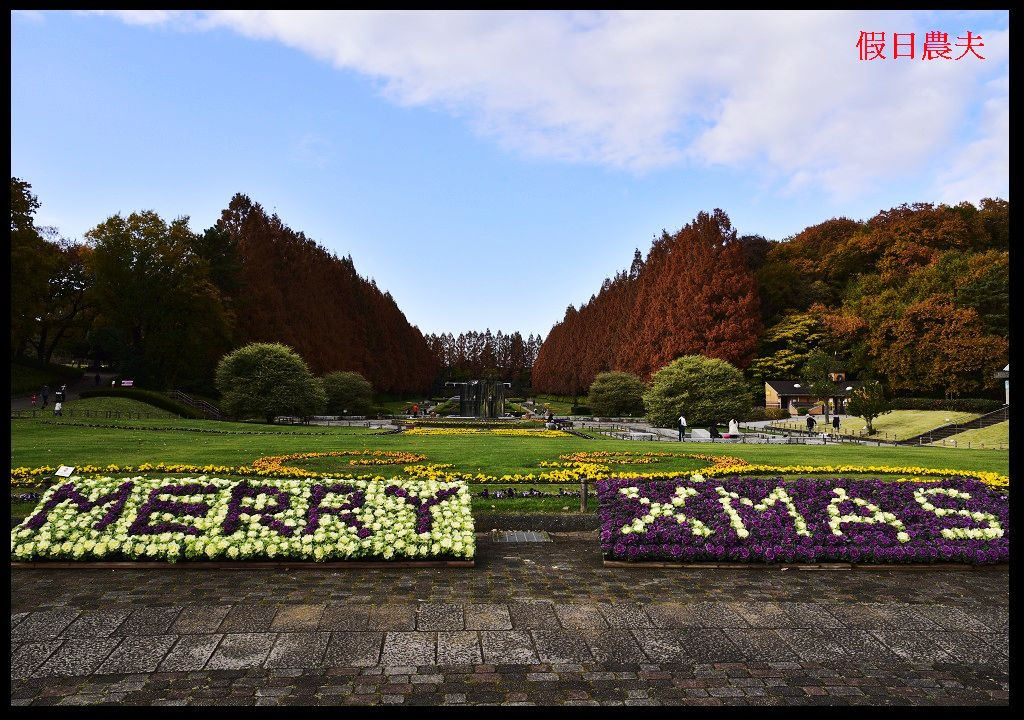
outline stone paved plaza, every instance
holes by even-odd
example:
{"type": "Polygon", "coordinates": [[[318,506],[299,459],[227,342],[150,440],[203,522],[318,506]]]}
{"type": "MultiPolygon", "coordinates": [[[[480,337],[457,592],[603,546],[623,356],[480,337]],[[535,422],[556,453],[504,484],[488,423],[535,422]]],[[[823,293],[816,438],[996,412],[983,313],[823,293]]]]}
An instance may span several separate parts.
{"type": "Polygon", "coordinates": [[[12,704],[299,704],[758,704],[1006,704],[1008,700],[1008,573],[1006,569],[822,570],[691,570],[604,568],[594,534],[567,532],[546,543],[497,543],[480,534],[476,568],[320,571],[222,570],[12,570],[12,704]]]}

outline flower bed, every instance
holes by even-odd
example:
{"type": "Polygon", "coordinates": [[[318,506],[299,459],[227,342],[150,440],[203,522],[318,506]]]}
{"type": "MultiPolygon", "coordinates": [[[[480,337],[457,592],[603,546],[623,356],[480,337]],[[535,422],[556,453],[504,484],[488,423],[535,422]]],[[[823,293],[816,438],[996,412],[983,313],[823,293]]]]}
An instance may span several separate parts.
{"type": "Polygon", "coordinates": [[[21,561],[42,560],[137,560],[177,562],[183,560],[298,560],[319,561],[368,559],[472,559],[475,545],[469,493],[464,483],[382,478],[310,481],[298,479],[229,480],[204,476],[183,478],[74,477],[46,491],[35,511],[11,532],[11,559],[21,561]]]}
{"type": "Polygon", "coordinates": [[[771,563],[782,562],[850,562],[871,563],[930,562],[1001,563],[1009,560],[1009,509],[1006,495],[972,478],[945,478],[937,483],[894,483],[877,480],[833,479],[802,479],[793,481],[735,476],[716,480],[687,479],[643,481],[618,477],[597,482],[602,549],[608,559],[771,563]]]}
{"type": "Polygon", "coordinates": [[[517,437],[567,437],[568,433],[559,430],[541,429],[501,428],[453,427],[449,428],[435,427],[414,427],[404,431],[405,435],[445,436],[483,435],[517,437]]]}

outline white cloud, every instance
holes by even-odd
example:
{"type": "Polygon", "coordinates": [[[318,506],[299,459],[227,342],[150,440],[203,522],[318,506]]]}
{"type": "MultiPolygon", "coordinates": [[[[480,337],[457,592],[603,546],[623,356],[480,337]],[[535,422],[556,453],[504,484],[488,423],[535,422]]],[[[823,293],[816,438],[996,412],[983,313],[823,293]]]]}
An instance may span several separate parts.
{"type": "Polygon", "coordinates": [[[936,193],[1007,194],[1007,32],[984,27],[963,27],[963,16],[893,12],[620,12],[616,13],[223,11],[199,14],[171,12],[116,11],[125,22],[148,25],[167,23],[190,28],[227,28],[251,38],[281,42],[335,66],[380,79],[383,95],[403,106],[432,106],[460,117],[507,148],[537,157],[602,165],[640,173],[682,163],[751,168],[781,193],[821,188],[836,196],[857,195],[879,182],[920,177],[940,166],[936,193]],[[984,36],[986,60],[859,62],[854,48],[860,30],[920,33],[934,29],[948,31],[952,39],[969,29],[984,36]],[[936,164],[940,153],[953,157],[947,165],[936,164]],[[973,108],[985,106],[979,121],[973,108]]]}

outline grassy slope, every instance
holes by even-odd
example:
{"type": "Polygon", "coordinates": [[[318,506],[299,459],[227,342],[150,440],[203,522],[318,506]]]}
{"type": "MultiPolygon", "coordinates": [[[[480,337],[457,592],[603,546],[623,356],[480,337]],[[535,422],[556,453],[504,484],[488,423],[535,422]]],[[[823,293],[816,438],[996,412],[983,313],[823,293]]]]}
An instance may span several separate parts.
{"type": "Polygon", "coordinates": [[[965,447],[969,442],[972,447],[1007,448],[1009,444],[1009,420],[983,428],[973,429],[952,436],[935,444],[942,446],[951,446],[954,440],[957,447],[965,447]]]}
{"type": "MultiPolygon", "coordinates": [[[[873,426],[880,433],[885,433],[898,439],[911,437],[952,422],[963,422],[979,417],[974,413],[938,411],[895,410],[874,420],[873,426]]],[[[862,418],[844,416],[841,423],[840,433],[851,435],[861,435],[866,428],[866,424],[862,418]]],[[[805,419],[801,418],[784,424],[795,429],[806,429],[805,419]]],[[[825,430],[823,417],[817,415],[815,419],[818,423],[816,428],[819,432],[825,430]]],[[[832,430],[830,424],[827,429],[832,430]]]]}
{"type": "MultiPolygon", "coordinates": [[[[331,450],[356,449],[409,450],[426,454],[429,462],[453,463],[458,470],[496,475],[541,471],[537,462],[557,460],[559,455],[575,451],[616,450],[728,454],[759,463],[802,464],[914,465],[1008,472],[1008,452],[924,447],[865,447],[849,445],[802,446],[798,445],[721,445],[694,443],[640,443],[607,439],[498,437],[488,436],[429,436],[377,435],[363,428],[288,427],[206,421],[164,420],[102,421],[146,429],[88,428],[56,423],[52,420],[12,420],[12,467],[66,464],[134,464],[157,461],[241,465],[265,455],[331,450]],[[180,432],[182,427],[281,433],[256,435],[180,432]]],[[[651,469],[692,469],[692,461],[682,460],[639,467],[651,469]]]]}
{"type": "MultiPolygon", "coordinates": [[[[64,404],[65,409],[88,410],[92,412],[141,413],[159,416],[170,419],[179,417],[168,411],[138,400],[128,398],[106,397],[96,397],[72,400],[64,404]]],[[[89,420],[82,418],[69,418],[85,421],[89,420]]]]}

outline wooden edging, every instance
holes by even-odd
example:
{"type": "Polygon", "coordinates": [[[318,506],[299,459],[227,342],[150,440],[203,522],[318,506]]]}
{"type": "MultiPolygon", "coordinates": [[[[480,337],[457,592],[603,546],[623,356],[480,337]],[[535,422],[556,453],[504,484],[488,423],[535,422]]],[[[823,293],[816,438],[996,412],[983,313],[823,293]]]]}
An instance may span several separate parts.
{"type": "Polygon", "coordinates": [[[735,570],[916,570],[939,569],[1004,570],[1010,568],[1008,563],[978,565],[963,563],[901,563],[879,564],[830,563],[786,564],[746,563],[723,563],[701,562],[686,563],[655,561],[625,561],[604,559],[603,567],[616,568],[647,569],[712,569],[735,570]]]}
{"type": "Polygon", "coordinates": [[[421,568],[475,568],[475,560],[449,560],[444,561],[354,561],[320,562],[305,561],[227,562],[205,561],[161,562],[132,562],[128,561],[112,562],[45,562],[10,562],[11,570],[26,569],[134,570],[141,569],[186,570],[297,570],[388,569],[421,568]]]}

